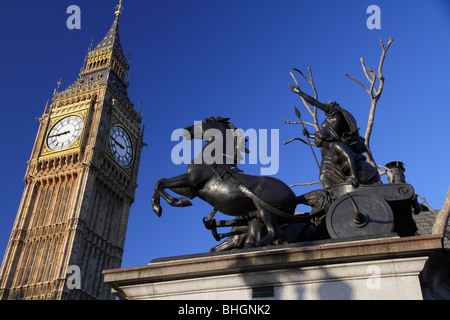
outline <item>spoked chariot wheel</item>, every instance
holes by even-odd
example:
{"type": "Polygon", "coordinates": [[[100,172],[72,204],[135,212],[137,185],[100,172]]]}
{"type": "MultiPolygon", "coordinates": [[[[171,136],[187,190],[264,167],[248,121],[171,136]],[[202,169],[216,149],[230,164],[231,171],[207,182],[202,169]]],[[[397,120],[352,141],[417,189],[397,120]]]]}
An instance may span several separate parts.
{"type": "Polygon", "coordinates": [[[359,236],[366,236],[387,234],[393,231],[394,225],[394,218],[392,210],[387,201],[375,194],[351,192],[341,196],[334,201],[327,212],[326,221],[327,230],[332,239],[338,239],[359,236]]]}

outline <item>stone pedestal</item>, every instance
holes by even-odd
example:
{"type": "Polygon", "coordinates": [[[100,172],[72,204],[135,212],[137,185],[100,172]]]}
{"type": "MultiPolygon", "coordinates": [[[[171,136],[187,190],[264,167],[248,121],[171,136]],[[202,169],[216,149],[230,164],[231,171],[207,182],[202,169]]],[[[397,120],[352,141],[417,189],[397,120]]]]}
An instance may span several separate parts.
{"type": "Polygon", "coordinates": [[[323,300],[338,299],[422,299],[421,279],[434,256],[442,247],[440,238],[435,236],[417,236],[405,238],[394,237],[354,241],[300,244],[296,246],[272,246],[257,250],[237,250],[230,253],[205,254],[159,259],[145,266],[104,271],[105,282],[110,285],[117,296],[122,299],[150,300],[165,299],[238,300],[261,299],[319,299],[323,300]]]}

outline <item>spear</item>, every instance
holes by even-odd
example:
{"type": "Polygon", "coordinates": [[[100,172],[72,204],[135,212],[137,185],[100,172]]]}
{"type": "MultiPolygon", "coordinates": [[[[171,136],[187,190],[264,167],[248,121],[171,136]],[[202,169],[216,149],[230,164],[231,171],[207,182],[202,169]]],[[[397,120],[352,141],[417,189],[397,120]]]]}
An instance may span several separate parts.
{"type": "MultiPolygon", "coordinates": [[[[307,139],[308,144],[310,147],[314,157],[316,163],[320,171],[320,166],[315,154],[315,153],[309,139],[309,137],[306,133],[305,135],[307,139]]],[[[301,115],[298,109],[295,106],[295,113],[297,117],[298,117],[303,129],[303,131],[306,131],[306,129],[301,118],[301,115]]]]}

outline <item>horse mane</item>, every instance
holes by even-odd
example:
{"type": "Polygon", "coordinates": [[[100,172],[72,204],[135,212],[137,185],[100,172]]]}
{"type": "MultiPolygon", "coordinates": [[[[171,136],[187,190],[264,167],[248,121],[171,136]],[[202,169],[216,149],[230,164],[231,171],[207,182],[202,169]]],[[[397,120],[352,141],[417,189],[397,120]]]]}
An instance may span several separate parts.
{"type": "Polygon", "coordinates": [[[241,130],[240,130],[230,122],[230,118],[224,118],[220,116],[215,117],[204,118],[203,122],[210,122],[223,123],[226,130],[231,130],[234,140],[234,155],[236,163],[240,163],[243,158],[240,152],[250,153],[250,150],[246,148],[246,144],[248,139],[244,137],[241,130]]]}
{"type": "Polygon", "coordinates": [[[229,123],[229,121],[227,121],[231,118],[223,118],[220,116],[216,116],[218,117],[212,117],[206,118],[202,121],[207,122],[224,122],[229,123]]]}
{"type": "Polygon", "coordinates": [[[248,139],[244,137],[241,131],[229,121],[231,119],[229,118],[224,118],[220,116],[216,116],[218,117],[213,117],[205,118],[204,121],[209,122],[224,122],[227,127],[227,129],[229,129],[233,130],[233,134],[235,139],[235,145],[236,151],[242,151],[240,152],[250,153],[250,149],[249,151],[245,146],[248,139]]]}

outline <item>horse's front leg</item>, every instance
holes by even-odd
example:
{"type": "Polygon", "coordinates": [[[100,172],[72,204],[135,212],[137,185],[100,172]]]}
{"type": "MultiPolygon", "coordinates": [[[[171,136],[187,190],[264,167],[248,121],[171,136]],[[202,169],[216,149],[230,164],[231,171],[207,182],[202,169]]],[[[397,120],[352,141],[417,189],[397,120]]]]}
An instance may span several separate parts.
{"type": "Polygon", "coordinates": [[[189,187],[189,174],[183,174],[174,178],[166,179],[161,179],[156,183],[155,188],[155,192],[152,198],[152,207],[155,213],[160,217],[162,213],[162,208],[160,205],[159,197],[161,196],[165,200],[172,206],[180,207],[191,206],[192,204],[188,199],[184,197],[178,198],[173,197],[164,190],[167,188],[182,188],[189,187]]]}

